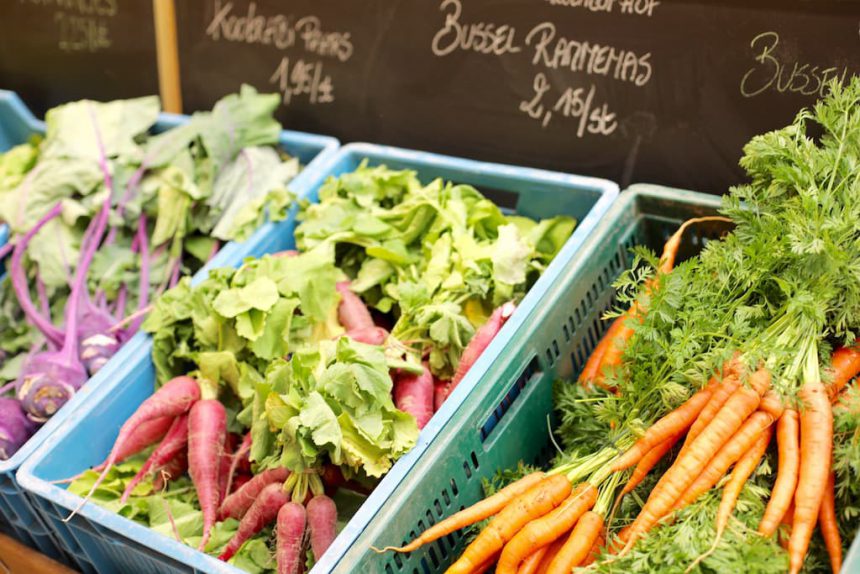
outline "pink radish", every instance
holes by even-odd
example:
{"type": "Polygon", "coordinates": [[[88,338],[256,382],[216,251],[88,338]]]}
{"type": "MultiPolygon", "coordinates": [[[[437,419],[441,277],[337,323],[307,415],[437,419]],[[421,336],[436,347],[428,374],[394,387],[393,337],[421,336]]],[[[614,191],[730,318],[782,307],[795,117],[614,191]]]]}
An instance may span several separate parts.
{"type": "Polygon", "coordinates": [[[289,502],[282,506],[278,514],[276,531],[277,541],[277,548],[276,553],[278,574],[298,574],[303,563],[303,553],[307,516],[305,508],[299,504],[293,502],[289,502]]]}
{"type": "Polygon", "coordinates": [[[372,492],[372,488],[366,486],[354,480],[347,480],[343,475],[341,469],[337,466],[329,463],[324,465],[320,474],[322,480],[325,487],[326,493],[335,493],[340,487],[360,494],[368,495],[372,492]]]}
{"type": "Polygon", "coordinates": [[[250,431],[245,436],[240,446],[235,453],[231,456],[230,463],[228,470],[227,482],[223,498],[225,498],[231,494],[233,485],[234,477],[238,468],[246,462],[249,464],[248,456],[250,452],[252,437],[250,431]]]}
{"type": "Polygon", "coordinates": [[[226,433],[226,412],[222,403],[216,399],[204,399],[196,402],[189,413],[188,430],[189,473],[196,490],[203,516],[203,536],[197,549],[203,550],[209,540],[212,528],[216,522],[220,497],[220,488],[219,479],[221,458],[223,451],[226,433]]]}
{"type": "MultiPolygon", "coordinates": [[[[174,421],[173,417],[167,416],[154,419],[143,423],[133,430],[131,434],[121,447],[117,454],[115,463],[121,462],[132,456],[141,452],[162,439],[170,429],[174,421]]],[[[106,467],[106,462],[93,468],[93,470],[100,471],[106,467]]]]}
{"type": "Polygon", "coordinates": [[[423,372],[418,375],[407,373],[400,374],[395,378],[393,390],[394,401],[397,408],[414,416],[419,429],[423,428],[434,414],[434,390],[433,377],[426,362],[423,365],[423,372]]]}
{"type": "Polygon", "coordinates": [[[486,323],[480,327],[462,354],[456,373],[452,380],[448,393],[452,392],[462,380],[470,369],[500,330],[509,317],[513,314],[516,308],[514,304],[509,302],[495,309],[486,323]]]}
{"type": "Polygon", "coordinates": [[[444,380],[434,380],[434,412],[438,411],[450,393],[450,381],[444,380]]]}
{"type": "MultiPolygon", "coordinates": [[[[135,429],[132,434],[124,444],[122,449],[118,452],[115,463],[117,464],[136,454],[137,454],[159,441],[164,437],[172,425],[174,419],[171,417],[162,417],[144,423],[135,429]]],[[[81,473],[73,477],[52,482],[55,484],[60,484],[73,482],[81,478],[86,473],[81,473]]],[[[106,461],[92,468],[93,471],[100,472],[106,467],[106,461]]]]}
{"type": "Polygon", "coordinates": [[[368,309],[362,300],[354,293],[350,289],[349,282],[340,282],[336,284],[336,288],[341,296],[341,300],[338,309],[338,313],[339,321],[347,331],[356,331],[366,329],[370,329],[375,327],[372,317],[368,309]]]}
{"type": "Polygon", "coordinates": [[[153,479],[153,489],[157,492],[161,491],[166,487],[168,482],[177,478],[185,474],[188,468],[188,463],[187,448],[160,468],[155,469],[155,475],[153,479]]]}
{"type": "Polygon", "coordinates": [[[125,445],[138,427],[144,423],[158,418],[167,417],[175,418],[187,412],[200,398],[200,387],[196,380],[189,377],[181,376],[173,379],[168,382],[142,403],[137,410],[122,426],[112,449],[105,463],[102,473],[92,486],[90,491],[75,510],[63,521],[68,521],[84,506],[95,491],[102,483],[110,470],[116,462],[119,452],[126,449],[125,445]]]}
{"type": "Polygon", "coordinates": [[[219,507],[228,493],[228,490],[231,486],[231,477],[230,473],[233,459],[233,449],[234,445],[233,436],[227,432],[222,451],[219,472],[219,498],[218,505],[219,507]]]}
{"type": "Polygon", "coordinates": [[[221,506],[219,513],[219,519],[222,520],[229,518],[241,519],[253,503],[256,498],[265,487],[274,483],[282,484],[290,476],[290,471],[285,468],[276,468],[267,470],[257,475],[226,498],[221,506]]]}
{"type": "Polygon", "coordinates": [[[136,475],[127,485],[120,501],[124,504],[135,488],[150,472],[161,468],[186,448],[188,441],[188,415],[183,415],[175,419],[170,430],[159,446],[155,449],[136,475]]]}
{"type": "Polygon", "coordinates": [[[235,490],[239,490],[253,478],[250,474],[242,473],[238,473],[234,478],[233,485],[235,490]]]}
{"type": "Polygon", "coordinates": [[[384,328],[373,326],[375,327],[350,330],[347,332],[347,336],[359,342],[371,345],[382,345],[387,338],[389,333],[384,328]]]}
{"type": "Polygon", "coordinates": [[[322,556],[332,543],[336,535],[337,509],[333,500],[325,495],[316,495],[307,505],[307,519],[311,545],[315,560],[319,561],[322,556]]]}
{"type": "Polygon", "coordinates": [[[290,495],[284,492],[281,484],[270,484],[261,492],[251,507],[242,519],[236,532],[220,556],[220,560],[227,561],[235,554],[248,539],[259,532],[267,525],[275,520],[281,507],[290,500],[290,495]]]}
{"type": "Polygon", "coordinates": [[[278,258],[285,257],[293,257],[298,255],[298,251],[293,249],[287,249],[289,250],[284,250],[272,254],[272,257],[278,258]]]}

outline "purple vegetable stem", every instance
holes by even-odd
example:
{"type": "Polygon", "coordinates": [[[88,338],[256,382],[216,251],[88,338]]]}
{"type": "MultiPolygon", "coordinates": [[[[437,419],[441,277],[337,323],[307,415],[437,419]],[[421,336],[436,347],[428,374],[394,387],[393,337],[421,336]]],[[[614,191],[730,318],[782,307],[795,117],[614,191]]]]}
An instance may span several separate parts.
{"type": "Polygon", "coordinates": [[[121,319],[124,315],[127,299],[128,291],[127,286],[124,282],[119,288],[117,298],[114,307],[113,318],[117,319],[117,320],[121,319]]]}
{"type": "MultiPolygon", "coordinates": [[[[145,214],[141,213],[138,223],[137,235],[138,245],[141,260],[140,267],[139,288],[138,299],[139,297],[138,311],[143,309],[148,305],[149,287],[149,249],[147,231],[147,219],[145,214]]],[[[137,319],[134,319],[128,330],[132,333],[136,332],[143,320],[143,315],[137,319]]]]}
{"type": "Polygon", "coordinates": [[[37,275],[36,280],[36,286],[42,312],[49,321],[51,317],[50,308],[50,304],[45,285],[40,276],[37,275]]]}
{"type": "Polygon", "coordinates": [[[57,203],[35,226],[25,233],[23,237],[19,239],[14,248],[11,261],[10,272],[13,287],[19,302],[27,317],[45,336],[51,342],[59,346],[63,340],[63,332],[55,327],[52,323],[41,315],[35,307],[30,297],[27,281],[22,262],[23,255],[31,239],[40,231],[42,227],[61,213],[62,209],[61,203],[57,203]]]}

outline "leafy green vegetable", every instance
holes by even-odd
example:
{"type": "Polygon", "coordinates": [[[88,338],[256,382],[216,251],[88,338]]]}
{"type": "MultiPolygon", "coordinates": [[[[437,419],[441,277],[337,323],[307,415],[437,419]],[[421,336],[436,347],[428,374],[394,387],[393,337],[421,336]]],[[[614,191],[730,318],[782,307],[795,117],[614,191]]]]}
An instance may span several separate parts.
{"type": "Polygon", "coordinates": [[[420,356],[429,351],[431,369],[441,379],[451,378],[463,350],[493,308],[507,301],[521,299],[573,231],[575,220],[562,216],[538,222],[521,217],[508,216],[472,186],[447,183],[437,179],[424,186],[412,170],[395,171],[382,166],[371,167],[365,162],[355,171],[328,180],[319,190],[319,203],[304,206],[296,236],[300,250],[325,245],[337,245],[337,263],[354,281],[351,287],[380,312],[398,315],[391,335],[408,343],[420,356]]]}
{"type": "Polygon", "coordinates": [[[296,472],[311,468],[319,468],[326,459],[354,474],[365,474],[370,477],[381,477],[399,457],[415,445],[419,433],[414,417],[395,408],[391,394],[393,385],[383,348],[357,342],[345,336],[335,341],[321,341],[317,348],[295,352],[288,361],[281,359],[272,363],[266,377],[267,386],[258,389],[272,389],[264,394],[265,415],[254,424],[268,425],[270,431],[275,433],[275,459],[282,465],[296,472]]]}
{"type": "Polygon", "coordinates": [[[154,334],[153,358],[160,382],[196,369],[214,383],[227,383],[240,398],[250,397],[254,383],[262,381],[271,360],[315,344],[343,332],[336,320],[338,297],[335,286],[338,276],[331,250],[320,249],[289,258],[266,257],[248,260],[240,269],[214,269],[201,284],[193,288],[187,278],[159,298],[143,325],[143,329],[154,334]]]}
{"type": "Polygon", "coordinates": [[[252,459],[262,467],[283,466],[295,471],[318,469],[328,462],[341,466],[347,474],[379,478],[400,456],[414,446],[418,432],[414,417],[396,409],[392,400],[391,360],[382,347],[361,344],[345,337],[331,340],[344,332],[336,320],[339,297],[334,286],[340,277],[332,250],[323,247],[291,257],[266,257],[248,260],[240,269],[215,269],[205,281],[193,288],[187,278],[159,299],[142,328],[154,334],[153,358],[160,381],[191,372],[210,382],[228,387],[241,403],[240,422],[253,429],[252,459]]]}

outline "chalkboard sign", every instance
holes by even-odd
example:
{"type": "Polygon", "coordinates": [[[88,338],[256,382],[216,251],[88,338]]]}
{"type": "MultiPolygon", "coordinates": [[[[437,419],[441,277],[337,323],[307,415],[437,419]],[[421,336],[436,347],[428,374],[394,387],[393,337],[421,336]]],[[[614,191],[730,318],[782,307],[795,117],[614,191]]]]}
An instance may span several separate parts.
{"type": "Polygon", "coordinates": [[[786,124],[800,107],[813,103],[828,79],[860,72],[860,2],[841,0],[711,0],[428,0],[395,2],[390,0],[207,0],[177,4],[183,95],[187,109],[203,109],[244,82],[284,94],[280,117],[290,127],[335,135],[345,141],[365,140],[606,177],[622,183],[649,181],[720,193],[743,177],[737,165],[743,144],[753,135],[786,124]]]}
{"type": "Polygon", "coordinates": [[[54,105],[81,98],[108,99],[158,94],[158,79],[153,18],[153,4],[151,0],[2,0],[0,11],[0,88],[15,90],[38,116],[54,105]]]}

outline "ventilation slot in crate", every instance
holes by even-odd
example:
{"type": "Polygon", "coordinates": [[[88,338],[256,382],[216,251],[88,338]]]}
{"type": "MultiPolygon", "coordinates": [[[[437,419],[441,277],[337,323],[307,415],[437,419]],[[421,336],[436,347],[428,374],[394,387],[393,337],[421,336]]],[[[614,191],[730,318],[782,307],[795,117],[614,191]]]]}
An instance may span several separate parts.
{"type": "Polygon", "coordinates": [[[542,447],[531,463],[537,467],[544,467],[556,453],[556,451],[553,447],[551,442],[542,447]]]}
{"type": "Polygon", "coordinates": [[[625,252],[630,248],[626,243],[616,251],[614,258],[602,270],[587,292],[585,297],[580,306],[574,309],[567,322],[571,333],[571,338],[575,338],[578,332],[583,332],[580,341],[571,351],[571,360],[574,374],[581,372],[591,353],[605,333],[611,322],[602,320],[604,313],[613,307],[615,300],[615,294],[611,284],[620,273],[625,263],[625,252]],[[599,307],[595,308],[602,299],[606,299],[599,307]],[[590,317],[590,322],[585,324],[590,317]]]}
{"type": "MultiPolygon", "coordinates": [[[[536,356],[528,364],[526,368],[512,384],[505,396],[480,429],[481,440],[483,443],[487,439],[506,413],[514,403],[533,376],[541,370],[536,356]]],[[[550,354],[549,349],[546,353],[550,354]]]]}

